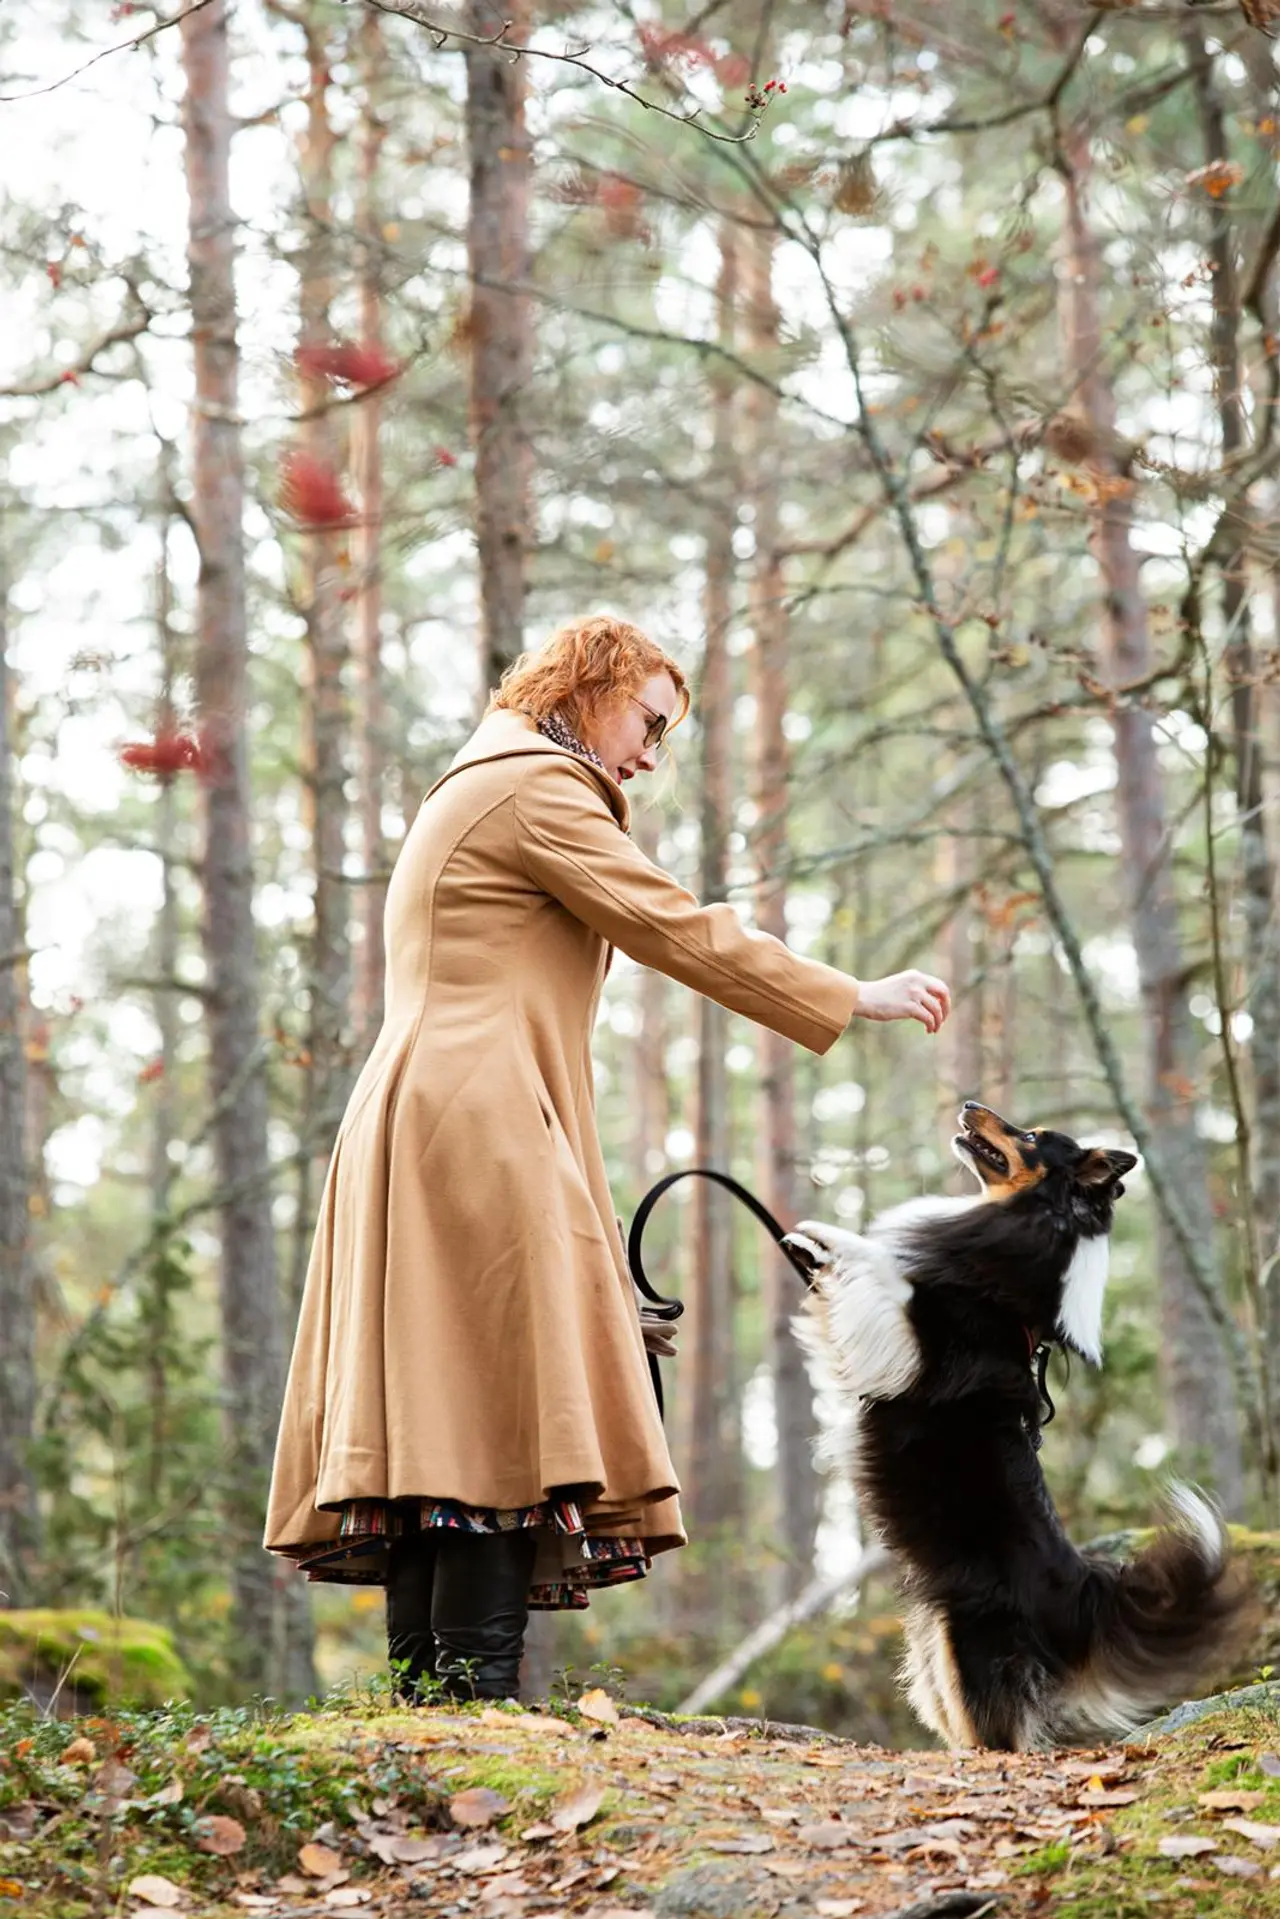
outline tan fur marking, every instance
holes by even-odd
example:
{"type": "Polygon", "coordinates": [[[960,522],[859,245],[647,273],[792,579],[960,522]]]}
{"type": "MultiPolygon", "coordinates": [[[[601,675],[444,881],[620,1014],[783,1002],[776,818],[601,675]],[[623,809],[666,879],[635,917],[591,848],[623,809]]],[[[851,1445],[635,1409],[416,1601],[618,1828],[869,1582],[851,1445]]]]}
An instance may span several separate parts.
{"type": "Polygon", "coordinates": [[[919,1603],[910,1608],[905,1623],[907,1654],[904,1670],[911,1705],[923,1722],[955,1748],[975,1747],[979,1742],[964,1699],[963,1689],[945,1616],[931,1607],[919,1603]]]}

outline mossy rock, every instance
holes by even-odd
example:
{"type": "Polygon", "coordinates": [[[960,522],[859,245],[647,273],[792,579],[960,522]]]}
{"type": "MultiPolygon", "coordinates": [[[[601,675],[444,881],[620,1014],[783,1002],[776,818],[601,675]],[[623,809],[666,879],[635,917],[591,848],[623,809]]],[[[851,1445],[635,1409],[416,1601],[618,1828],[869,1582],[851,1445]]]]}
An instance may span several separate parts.
{"type": "Polygon", "coordinates": [[[191,1682],[166,1628],[141,1620],[93,1610],[17,1609],[0,1612],[0,1699],[28,1697],[40,1706],[70,1713],[111,1702],[148,1708],[191,1697],[191,1682]]]}

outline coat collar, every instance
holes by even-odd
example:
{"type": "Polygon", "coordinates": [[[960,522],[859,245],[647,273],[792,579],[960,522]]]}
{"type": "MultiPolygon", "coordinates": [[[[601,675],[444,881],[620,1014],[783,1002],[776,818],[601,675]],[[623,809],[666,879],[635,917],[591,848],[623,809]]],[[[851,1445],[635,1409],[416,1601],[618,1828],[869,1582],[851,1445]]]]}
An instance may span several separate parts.
{"type": "Polygon", "coordinates": [[[479,762],[540,754],[550,754],[571,759],[595,780],[623,831],[628,831],[630,822],[629,801],[621,786],[603,770],[558,746],[538,731],[536,723],[526,715],[505,709],[498,709],[485,716],[475,732],[455,757],[448,770],[429,791],[433,794],[442,784],[467,767],[479,762]]]}

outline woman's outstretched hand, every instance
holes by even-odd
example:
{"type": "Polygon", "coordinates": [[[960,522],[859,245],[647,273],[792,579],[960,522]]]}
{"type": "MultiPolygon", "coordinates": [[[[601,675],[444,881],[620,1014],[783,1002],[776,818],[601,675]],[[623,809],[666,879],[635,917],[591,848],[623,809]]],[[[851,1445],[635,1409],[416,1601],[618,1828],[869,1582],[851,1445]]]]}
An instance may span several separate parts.
{"type": "Polygon", "coordinates": [[[881,1022],[907,1018],[918,1020],[931,1034],[938,1030],[951,1012],[950,989],[943,980],[913,968],[875,981],[861,982],[855,1016],[881,1022]]]}

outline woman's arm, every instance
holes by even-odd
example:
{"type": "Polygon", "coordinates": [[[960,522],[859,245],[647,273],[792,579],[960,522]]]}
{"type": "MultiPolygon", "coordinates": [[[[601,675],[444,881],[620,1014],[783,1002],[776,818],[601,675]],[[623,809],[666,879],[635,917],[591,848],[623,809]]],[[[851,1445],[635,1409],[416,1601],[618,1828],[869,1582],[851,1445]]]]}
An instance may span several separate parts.
{"type": "Polygon", "coordinates": [[[772,936],[748,929],[730,905],[702,906],[682,885],[654,864],[625,836],[591,775],[567,758],[544,756],[534,761],[515,786],[514,813],[519,856],[530,879],[622,952],[816,1052],[825,1052],[857,1013],[875,1019],[917,1017],[933,1030],[947,1011],[946,986],[918,973],[863,985],[837,969],[799,955],[772,936]]]}

